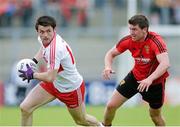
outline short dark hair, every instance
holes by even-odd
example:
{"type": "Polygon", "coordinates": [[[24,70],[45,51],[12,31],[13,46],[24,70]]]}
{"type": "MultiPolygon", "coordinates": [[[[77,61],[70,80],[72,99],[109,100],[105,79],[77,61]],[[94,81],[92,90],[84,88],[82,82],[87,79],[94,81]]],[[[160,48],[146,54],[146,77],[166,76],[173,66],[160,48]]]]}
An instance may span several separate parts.
{"type": "Polygon", "coordinates": [[[56,26],[56,22],[54,18],[50,16],[42,16],[38,18],[35,25],[35,29],[38,30],[38,25],[47,26],[52,26],[53,30],[56,26]]]}
{"type": "Polygon", "coordinates": [[[146,17],[146,16],[139,14],[140,15],[135,15],[128,20],[128,23],[132,25],[140,25],[138,26],[142,29],[147,27],[148,29],[149,27],[149,22],[147,18],[146,17]]]}

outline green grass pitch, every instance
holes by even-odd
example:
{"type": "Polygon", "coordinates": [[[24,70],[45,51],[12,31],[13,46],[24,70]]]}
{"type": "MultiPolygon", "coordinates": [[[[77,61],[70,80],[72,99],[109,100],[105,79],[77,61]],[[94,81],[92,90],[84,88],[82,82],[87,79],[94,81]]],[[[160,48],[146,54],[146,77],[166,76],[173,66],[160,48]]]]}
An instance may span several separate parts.
{"type": "MultiPolygon", "coordinates": [[[[34,117],[33,121],[34,121],[33,125],[36,126],[71,126],[75,125],[75,124],[65,107],[61,107],[55,106],[57,107],[42,107],[38,109],[34,112],[34,117]]],[[[141,126],[153,126],[153,123],[152,123],[148,114],[148,107],[147,105],[145,106],[139,106],[131,108],[124,108],[126,107],[119,108],[116,114],[115,118],[113,122],[113,125],[120,126],[141,126]]],[[[0,126],[16,126],[20,125],[20,111],[18,107],[0,107],[0,126]]],[[[166,120],[166,124],[169,126],[180,126],[180,106],[175,107],[165,106],[164,106],[163,111],[163,115],[164,115],[166,120]]],[[[103,118],[104,106],[87,106],[86,108],[88,113],[95,116],[101,122],[103,118]]]]}

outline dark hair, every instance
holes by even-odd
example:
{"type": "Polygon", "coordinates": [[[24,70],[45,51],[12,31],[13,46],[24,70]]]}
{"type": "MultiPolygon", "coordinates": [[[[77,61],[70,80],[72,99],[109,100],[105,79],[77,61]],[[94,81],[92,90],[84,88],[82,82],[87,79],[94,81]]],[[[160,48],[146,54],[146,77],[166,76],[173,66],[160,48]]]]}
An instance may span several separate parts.
{"type": "Polygon", "coordinates": [[[140,25],[138,26],[142,29],[147,27],[148,30],[149,26],[149,22],[147,18],[145,17],[147,16],[142,15],[138,14],[140,15],[135,15],[128,20],[128,23],[132,25],[140,25]]]}
{"type": "Polygon", "coordinates": [[[52,26],[53,30],[56,26],[56,22],[54,18],[50,16],[42,16],[38,18],[35,25],[35,29],[38,30],[38,25],[47,26],[52,26]]]}

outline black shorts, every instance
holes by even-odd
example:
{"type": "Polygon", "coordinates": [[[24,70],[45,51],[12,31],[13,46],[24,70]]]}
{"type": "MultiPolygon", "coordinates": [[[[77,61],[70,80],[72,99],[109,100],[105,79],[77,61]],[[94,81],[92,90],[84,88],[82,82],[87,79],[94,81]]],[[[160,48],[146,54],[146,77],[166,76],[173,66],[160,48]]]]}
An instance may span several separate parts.
{"type": "Polygon", "coordinates": [[[144,100],[149,103],[149,106],[154,109],[158,109],[159,108],[163,105],[164,101],[164,94],[165,86],[164,88],[165,82],[165,81],[162,83],[156,84],[152,84],[149,88],[147,92],[143,91],[145,92],[139,92],[137,89],[137,88],[139,84],[135,78],[132,72],[130,72],[120,83],[117,87],[117,91],[125,97],[129,99],[130,98],[136,94],[136,93],[140,93],[142,96],[143,100],[144,100]]]}

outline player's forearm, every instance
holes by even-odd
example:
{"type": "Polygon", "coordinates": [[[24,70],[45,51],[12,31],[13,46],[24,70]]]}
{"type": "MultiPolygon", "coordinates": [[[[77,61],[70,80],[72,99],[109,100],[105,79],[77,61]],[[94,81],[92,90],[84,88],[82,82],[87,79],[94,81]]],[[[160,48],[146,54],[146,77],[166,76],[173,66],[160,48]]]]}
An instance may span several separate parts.
{"type": "Polygon", "coordinates": [[[108,52],[105,57],[105,61],[104,59],[105,63],[105,68],[108,69],[112,69],[112,65],[114,57],[113,56],[110,52],[108,52]]]}
{"type": "Polygon", "coordinates": [[[161,62],[163,63],[160,63],[156,69],[148,78],[152,80],[153,82],[155,80],[164,74],[170,66],[170,64],[166,62],[161,62]]]}
{"type": "Polygon", "coordinates": [[[33,78],[36,79],[41,80],[39,81],[49,82],[53,82],[55,79],[55,77],[51,74],[48,72],[44,72],[40,73],[36,72],[33,74],[33,78]]]}

